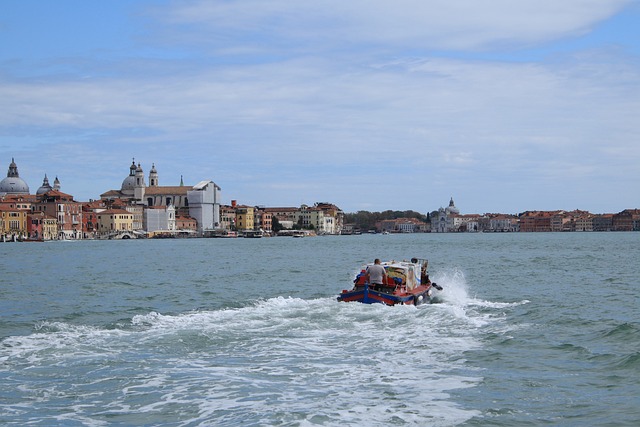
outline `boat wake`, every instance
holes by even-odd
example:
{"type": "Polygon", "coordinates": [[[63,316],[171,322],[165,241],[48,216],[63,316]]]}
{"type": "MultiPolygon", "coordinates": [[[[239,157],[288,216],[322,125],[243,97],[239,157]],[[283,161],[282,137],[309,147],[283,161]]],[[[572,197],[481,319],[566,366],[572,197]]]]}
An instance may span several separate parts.
{"type": "Polygon", "coordinates": [[[40,322],[31,335],[8,337],[0,342],[0,395],[12,396],[9,402],[0,404],[0,413],[11,414],[4,420],[25,419],[99,425],[113,422],[121,424],[160,423],[190,424],[211,423],[226,425],[255,424],[362,424],[457,425],[479,414],[459,405],[452,396],[454,390],[476,386],[482,381],[481,372],[465,363],[465,353],[482,347],[485,325],[499,323],[505,307],[470,297],[464,274],[454,271],[433,278],[444,287],[441,303],[418,306],[393,306],[337,302],[334,296],[314,299],[277,297],[258,301],[241,308],[202,310],[178,314],[146,313],[133,316],[129,321],[107,326],[76,325],[63,322],[40,322]],[[44,405],[61,418],[38,418],[37,405],[44,405]],[[58,381],[59,366],[65,366],[70,378],[64,386],[58,381]]]}

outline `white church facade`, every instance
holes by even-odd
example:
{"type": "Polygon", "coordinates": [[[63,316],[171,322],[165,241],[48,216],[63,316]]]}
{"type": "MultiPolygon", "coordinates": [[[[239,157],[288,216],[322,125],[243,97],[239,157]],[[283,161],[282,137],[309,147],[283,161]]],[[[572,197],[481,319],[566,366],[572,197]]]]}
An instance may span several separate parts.
{"type": "Polygon", "coordinates": [[[123,181],[120,189],[107,191],[100,196],[102,200],[111,201],[118,199],[124,200],[133,205],[140,205],[145,208],[152,208],[173,206],[176,216],[187,216],[196,220],[198,234],[202,235],[208,231],[220,228],[220,218],[221,188],[211,180],[203,180],[193,186],[183,185],[182,178],[179,186],[160,186],[159,181],[159,176],[154,163],[149,173],[149,186],[146,185],[144,172],[139,162],[136,166],[135,159],[129,169],[129,174],[123,181]]]}

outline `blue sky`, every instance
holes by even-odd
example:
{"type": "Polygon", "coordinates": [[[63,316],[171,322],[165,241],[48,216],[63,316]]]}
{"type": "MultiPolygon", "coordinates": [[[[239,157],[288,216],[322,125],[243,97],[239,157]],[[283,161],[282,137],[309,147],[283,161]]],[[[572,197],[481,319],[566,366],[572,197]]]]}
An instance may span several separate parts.
{"type": "Polygon", "coordinates": [[[13,157],[34,194],[46,174],[61,181],[63,190],[82,202],[121,186],[133,157],[147,174],[155,163],[161,185],[193,184],[209,178],[221,186],[225,204],[233,200],[249,205],[294,206],[322,201],[333,202],[347,212],[413,209],[424,213],[446,205],[452,196],[462,213],[519,212],[527,210],[582,209],[601,214],[640,206],[640,2],[625,0],[475,0],[313,1],[112,1],[107,2],[4,0],[0,14],[0,167],[7,168],[13,157]]]}

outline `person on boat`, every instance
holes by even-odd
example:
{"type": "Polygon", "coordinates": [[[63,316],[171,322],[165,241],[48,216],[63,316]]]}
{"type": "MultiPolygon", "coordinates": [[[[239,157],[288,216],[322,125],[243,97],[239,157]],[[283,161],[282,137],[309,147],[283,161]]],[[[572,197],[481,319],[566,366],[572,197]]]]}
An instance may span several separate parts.
{"type": "Polygon", "coordinates": [[[376,258],[373,265],[368,266],[366,270],[368,284],[375,289],[381,289],[383,285],[387,282],[387,276],[385,268],[381,264],[380,259],[376,258]]]}
{"type": "Polygon", "coordinates": [[[440,286],[434,282],[432,283],[427,272],[427,263],[422,264],[421,273],[421,284],[424,285],[430,285],[437,289],[438,290],[442,291],[443,287],[440,286]]]}
{"type": "Polygon", "coordinates": [[[428,264],[424,263],[421,268],[421,284],[424,285],[431,284],[428,273],[427,272],[427,265],[428,264]]]}

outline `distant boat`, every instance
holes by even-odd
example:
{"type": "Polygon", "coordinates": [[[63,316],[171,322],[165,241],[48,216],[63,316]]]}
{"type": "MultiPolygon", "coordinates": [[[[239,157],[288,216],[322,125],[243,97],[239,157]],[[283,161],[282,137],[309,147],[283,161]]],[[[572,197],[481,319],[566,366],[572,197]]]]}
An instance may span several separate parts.
{"type": "Polygon", "coordinates": [[[248,238],[262,238],[264,235],[264,231],[262,230],[247,230],[243,232],[243,237],[248,238]]]}
{"type": "Polygon", "coordinates": [[[214,231],[207,232],[204,237],[221,238],[234,238],[238,237],[237,232],[228,230],[212,230],[214,231]]]}
{"type": "Polygon", "coordinates": [[[295,230],[294,232],[293,230],[292,236],[298,238],[305,237],[308,235],[302,230],[295,230]]]}

